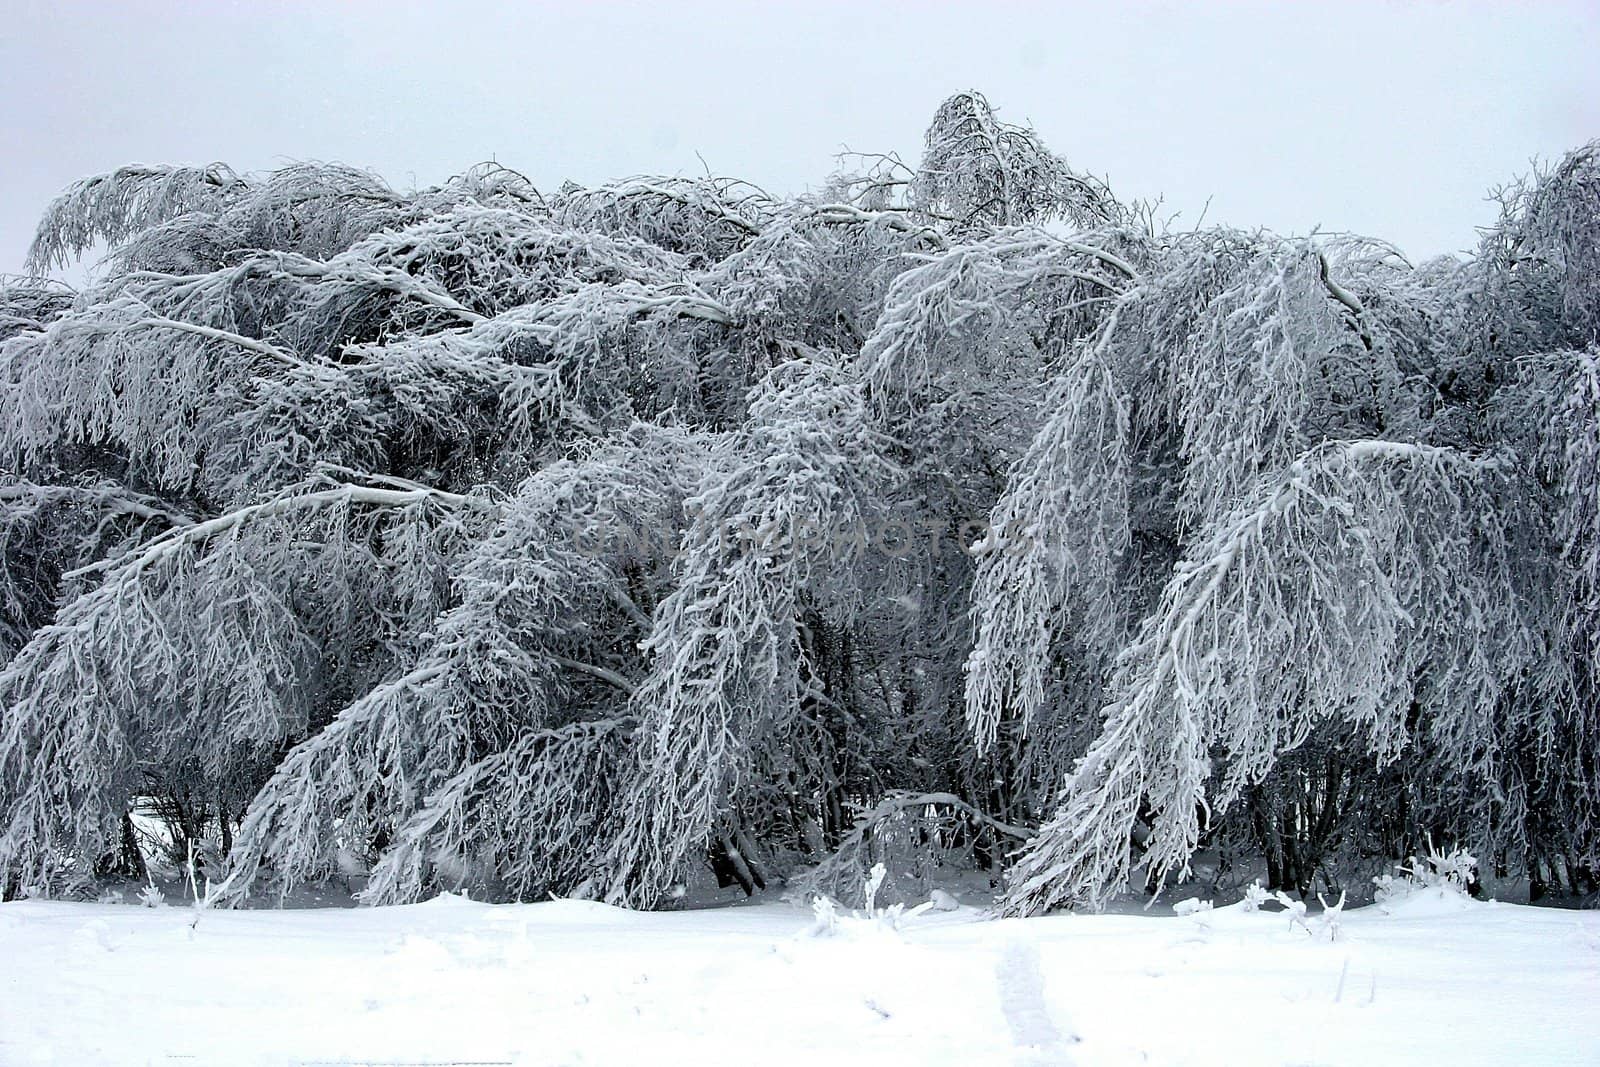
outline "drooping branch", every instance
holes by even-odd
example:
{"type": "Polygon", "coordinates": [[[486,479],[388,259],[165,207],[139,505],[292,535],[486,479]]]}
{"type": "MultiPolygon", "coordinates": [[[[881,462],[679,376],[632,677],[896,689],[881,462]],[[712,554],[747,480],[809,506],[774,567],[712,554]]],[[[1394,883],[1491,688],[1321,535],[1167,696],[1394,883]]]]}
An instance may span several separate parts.
{"type": "Polygon", "coordinates": [[[269,358],[286,367],[299,367],[309,365],[305,361],[283,349],[268,343],[227,331],[159,316],[147,316],[130,323],[131,328],[158,329],[171,330],[190,334],[210,340],[217,340],[269,358]]]}
{"type": "Polygon", "coordinates": [[[84,179],[74,184],[48,207],[29,252],[28,269],[38,275],[68,264],[70,259],[103,240],[114,244],[134,234],[191,211],[215,209],[241,193],[244,182],[220,162],[203,167],[164,167],[129,165],[109,173],[84,179]]]}
{"type": "MultiPolygon", "coordinates": [[[[1202,812],[1220,813],[1323,719],[1345,720],[1366,733],[1373,760],[1391,760],[1406,744],[1411,704],[1419,692],[1453,694],[1435,713],[1471,717],[1489,715],[1525,670],[1545,656],[1536,616],[1523,615],[1517,595],[1521,558],[1513,531],[1479,519],[1497,508],[1517,508],[1517,489],[1502,458],[1477,459],[1414,443],[1368,440],[1322,447],[1291,464],[1259,503],[1236,511],[1214,528],[1173,571],[1157,608],[1119,660],[1102,731],[1067,782],[1059,809],[1018,863],[1003,906],[1011,913],[1031,913],[1064,903],[1100,905],[1124,884],[1130,868],[1130,836],[1142,797],[1156,814],[1144,858],[1156,878],[1184,869],[1198,842],[1202,812]],[[1212,762],[1218,750],[1226,754],[1220,775],[1212,762]],[[1216,775],[1221,783],[1208,793],[1205,782],[1216,775]]],[[[1454,724],[1438,736],[1472,737],[1478,727],[1454,724]]],[[[1481,757],[1462,753],[1460,766],[1474,768],[1481,757]]]]}
{"type": "Polygon", "coordinates": [[[740,453],[763,459],[708,474],[699,496],[687,503],[694,518],[684,535],[677,587],[660,605],[647,643],[653,669],[633,699],[643,741],[622,807],[623,819],[589,890],[612,901],[649,906],[681,876],[688,857],[706,842],[747,783],[754,752],[795,716],[803,686],[798,658],[800,597],[808,589],[843,612],[858,594],[848,577],[864,550],[833,543],[816,527],[859,528],[875,506],[876,489],[896,477],[883,455],[884,442],[868,422],[859,387],[837,368],[795,365],[781,367],[763,384],[746,431],[729,443],[740,453]]]}

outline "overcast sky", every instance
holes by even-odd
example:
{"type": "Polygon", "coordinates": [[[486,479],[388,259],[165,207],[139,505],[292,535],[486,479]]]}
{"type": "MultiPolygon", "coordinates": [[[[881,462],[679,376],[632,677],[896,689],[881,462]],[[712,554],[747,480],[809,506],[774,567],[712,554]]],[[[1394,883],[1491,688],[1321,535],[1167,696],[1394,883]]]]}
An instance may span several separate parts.
{"type": "Polygon", "coordinates": [[[0,16],[0,92],[6,133],[0,177],[0,271],[19,270],[39,211],[69,181],[128,162],[224,162],[248,171],[299,159],[335,160],[374,169],[400,188],[435,182],[488,157],[519,169],[542,187],[643,173],[701,173],[703,164],[782,193],[821,183],[844,147],[919,155],[921,133],[940,99],[959,88],[979,87],[1011,122],[1029,122],[1076,167],[1107,177],[1121,197],[1159,195],[1190,224],[1210,199],[1208,220],[1301,233],[1316,227],[1386,236],[1414,258],[1472,247],[1475,227],[1493,220],[1488,188],[1600,133],[1600,2],[1528,2],[1497,5],[1310,3],[1220,5],[835,3],[519,3],[494,6],[381,3],[5,3],[0,16]]]}

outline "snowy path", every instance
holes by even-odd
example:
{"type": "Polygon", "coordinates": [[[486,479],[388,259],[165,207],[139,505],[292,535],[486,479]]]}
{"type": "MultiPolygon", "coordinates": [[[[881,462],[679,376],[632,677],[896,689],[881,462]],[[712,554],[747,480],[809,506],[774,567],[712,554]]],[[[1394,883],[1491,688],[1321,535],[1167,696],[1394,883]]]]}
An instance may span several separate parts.
{"type": "Polygon", "coordinates": [[[1372,907],[1345,915],[1340,941],[1313,938],[1278,913],[1245,913],[1236,907],[1185,917],[1107,915],[992,922],[971,911],[919,916],[898,932],[846,919],[832,936],[807,937],[810,914],[780,904],[647,916],[580,902],[488,907],[451,897],[403,909],[207,912],[192,930],[187,909],[35,902],[0,905],[0,1065],[177,1064],[981,1064],[1517,1064],[1600,1064],[1600,912],[1554,911],[1420,894],[1385,912],[1372,907]]]}

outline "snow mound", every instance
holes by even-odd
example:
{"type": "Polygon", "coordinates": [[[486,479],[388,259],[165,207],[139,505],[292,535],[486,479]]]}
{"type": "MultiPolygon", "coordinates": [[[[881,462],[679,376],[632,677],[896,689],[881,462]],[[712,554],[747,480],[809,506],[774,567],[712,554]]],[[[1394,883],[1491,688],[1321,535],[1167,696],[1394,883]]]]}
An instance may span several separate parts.
{"type": "Polygon", "coordinates": [[[436,896],[412,906],[419,908],[486,908],[491,906],[482,902],[474,901],[469,897],[463,894],[448,892],[441,892],[436,896]]]}

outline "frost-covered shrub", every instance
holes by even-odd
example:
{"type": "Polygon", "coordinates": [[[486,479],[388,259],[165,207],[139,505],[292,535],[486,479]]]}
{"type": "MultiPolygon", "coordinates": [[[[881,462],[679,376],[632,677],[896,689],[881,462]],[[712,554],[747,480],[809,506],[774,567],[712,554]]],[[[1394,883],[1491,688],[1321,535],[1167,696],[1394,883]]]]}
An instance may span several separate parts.
{"type": "Polygon", "coordinates": [[[1435,890],[1454,895],[1465,895],[1476,880],[1477,859],[1467,851],[1458,847],[1447,852],[1433,851],[1420,857],[1412,855],[1406,864],[1398,867],[1398,875],[1388,874],[1374,878],[1376,903],[1385,904],[1402,900],[1424,890],[1435,890]]]}

